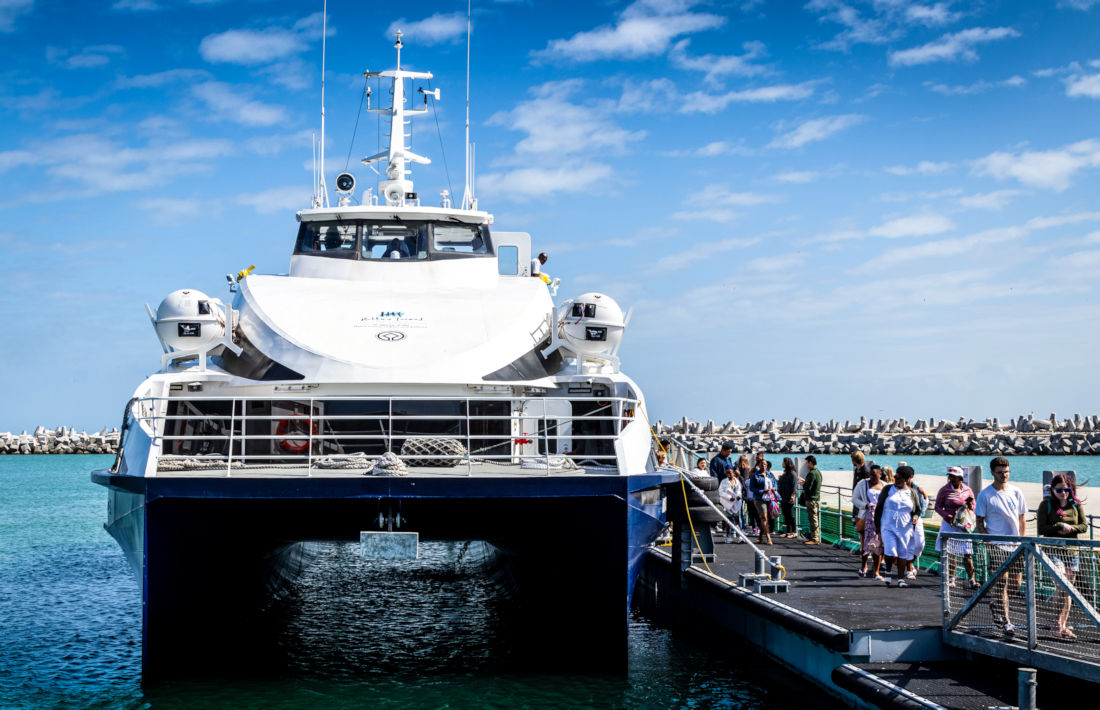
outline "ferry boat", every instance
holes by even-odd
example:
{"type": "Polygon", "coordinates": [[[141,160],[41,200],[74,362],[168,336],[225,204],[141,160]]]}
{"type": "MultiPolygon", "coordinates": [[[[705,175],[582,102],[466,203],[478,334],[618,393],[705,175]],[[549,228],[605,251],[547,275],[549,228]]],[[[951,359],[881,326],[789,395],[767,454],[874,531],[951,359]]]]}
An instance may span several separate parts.
{"type": "Polygon", "coordinates": [[[370,555],[414,555],[419,540],[482,540],[506,565],[523,612],[520,633],[570,665],[625,663],[627,618],[642,554],[664,527],[664,485],[677,480],[677,473],[657,465],[642,389],[621,371],[617,350],[629,318],[607,294],[587,293],[555,305],[556,284],[532,275],[531,236],[494,229],[492,214],[479,209],[469,181],[460,206],[453,206],[444,192],[439,206],[423,205],[408,165],[431,162],[406,145],[405,123],[440,97],[420,90],[425,108],[408,109],[410,88],[433,75],[401,68],[401,34],[396,35],[397,69],[367,74],[392,84],[392,105],[374,110],[390,120],[389,149],[362,161],[385,164],[378,189],[355,194],[355,175],[343,173],[336,178],[337,204],[331,205],[319,170],[312,205],[298,212],[293,250],[285,276],[242,272],[230,278],[231,303],[189,288],[172,292],[155,311],[146,306],[163,350],[159,370],[139,385],[124,409],[121,446],[112,468],[91,473],[109,491],[106,529],[118,542],[142,584],[143,668],[149,676],[186,667],[242,662],[261,601],[308,563],[303,544],[311,541],[360,541],[370,555]]]}

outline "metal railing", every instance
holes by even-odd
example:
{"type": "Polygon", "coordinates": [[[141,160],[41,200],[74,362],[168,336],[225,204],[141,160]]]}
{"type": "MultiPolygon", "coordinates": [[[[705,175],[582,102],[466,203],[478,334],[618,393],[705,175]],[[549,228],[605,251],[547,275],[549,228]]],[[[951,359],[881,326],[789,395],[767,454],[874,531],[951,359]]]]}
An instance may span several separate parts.
{"type": "Polygon", "coordinates": [[[1072,539],[1011,537],[944,532],[942,538],[943,636],[948,644],[1036,666],[1100,681],[1100,615],[1097,610],[1100,593],[1100,541],[1072,539]]]}
{"type": "Polygon", "coordinates": [[[144,397],[134,401],[135,421],[151,434],[160,469],[222,471],[229,477],[236,471],[260,468],[278,468],[310,475],[317,470],[368,468],[387,451],[439,473],[464,466],[466,475],[472,475],[474,464],[516,467],[549,473],[581,467],[618,469],[615,442],[637,412],[638,400],[617,397],[581,398],[531,397],[326,396],[314,398],[289,395],[282,397],[144,397]],[[571,413],[583,404],[582,413],[571,413]]]}

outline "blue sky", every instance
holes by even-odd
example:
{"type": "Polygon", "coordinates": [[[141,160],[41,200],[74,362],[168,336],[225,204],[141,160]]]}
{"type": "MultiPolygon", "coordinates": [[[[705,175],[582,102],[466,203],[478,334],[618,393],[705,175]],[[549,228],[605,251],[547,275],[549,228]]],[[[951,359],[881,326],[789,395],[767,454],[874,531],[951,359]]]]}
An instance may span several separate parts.
{"type": "MultiPolygon", "coordinates": [[[[562,297],[598,289],[636,311],[621,352],[627,370],[646,390],[654,416],[728,419],[1001,416],[1097,411],[1100,235],[1100,1],[968,2],[890,0],[550,2],[474,2],[471,93],[480,206],[495,214],[497,229],[531,231],[536,247],[551,253],[547,271],[563,279],[562,297]]],[[[157,366],[159,349],[142,307],[183,286],[225,297],[224,274],[254,263],[260,272],[285,272],[296,227],[293,212],[309,204],[311,140],[319,125],[321,5],[257,0],[126,0],[82,3],[0,0],[0,215],[0,303],[3,313],[0,431],[61,424],[90,428],[116,424],[132,388],[157,366]]],[[[443,96],[435,112],[413,122],[412,149],[434,160],[412,176],[428,203],[443,189],[462,192],[465,6],[460,2],[355,3],[332,0],[329,7],[327,98],[329,184],[349,157],[362,186],[374,180],[357,160],[377,150],[378,121],[359,111],[364,71],[391,68],[393,28],[406,33],[405,66],[432,71],[443,96]]]]}

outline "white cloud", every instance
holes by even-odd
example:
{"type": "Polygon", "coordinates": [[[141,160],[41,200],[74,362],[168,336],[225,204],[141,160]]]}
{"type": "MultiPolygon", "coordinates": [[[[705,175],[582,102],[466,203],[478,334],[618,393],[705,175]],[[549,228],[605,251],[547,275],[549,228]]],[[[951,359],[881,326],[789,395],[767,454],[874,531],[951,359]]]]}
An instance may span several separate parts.
{"type": "Polygon", "coordinates": [[[1024,191],[1007,189],[981,194],[976,194],[959,198],[958,203],[966,208],[1000,210],[1006,206],[1016,197],[1021,195],[1028,194],[1024,191]]]}
{"type": "Polygon", "coordinates": [[[994,82],[980,81],[967,85],[948,85],[940,83],[924,82],[926,86],[932,91],[946,95],[970,95],[984,92],[998,87],[1021,87],[1027,84],[1025,79],[1017,75],[1001,81],[994,82]]]}
{"type": "Polygon", "coordinates": [[[952,34],[945,35],[939,39],[918,47],[890,52],[889,63],[894,66],[910,66],[935,62],[965,60],[974,61],[979,58],[973,47],[978,44],[1020,36],[1020,32],[1008,27],[985,28],[979,27],[965,30],[952,34]]]}
{"type": "Polygon", "coordinates": [[[869,236],[893,238],[934,235],[955,229],[955,224],[949,219],[937,214],[920,214],[890,220],[868,231],[869,236]]]}
{"type": "Polygon", "coordinates": [[[577,163],[571,162],[555,167],[529,167],[489,173],[479,176],[477,185],[479,196],[489,195],[509,198],[519,201],[523,201],[546,196],[559,192],[570,193],[584,191],[593,185],[610,177],[613,172],[608,165],[595,162],[582,161],[577,163]]]}
{"type": "Polygon", "coordinates": [[[813,171],[790,171],[777,174],[772,178],[779,182],[802,184],[813,182],[821,177],[821,173],[813,171]]]}
{"type": "Polygon", "coordinates": [[[1100,98],[1100,74],[1094,74],[1082,76],[1073,76],[1066,80],[1066,95],[1072,97],[1078,97],[1082,96],[1092,98],[1100,98]]]}
{"type": "Polygon", "coordinates": [[[209,169],[207,161],[230,154],[233,146],[225,140],[195,139],[171,142],[152,142],[143,147],[131,147],[120,144],[107,136],[86,133],[73,135],[33,145],[23,150],[0,153],[0,168],[27,165],[42,166],[47,174],[62,181],[74,183],[83,189],[82,196],[112,192],[150,189],[170,182],[176,177],[209,169]]]}
{"type": "Polygon", "coordinates": [[[405,40],[420,45],[432,45],[457,40],[464,36],[466,32],[466,19],[464,13],[460,12],[446,13],[436,13],[424,19],[416,21],[408,21],[404,17],[392,23],[386,31],[386,37],[392,39],[397,30],[401,30],[405,36],[405,40]]]}
{"type": "Polygon", "coordinates": [[[70,69],[78,69],[99,67],[109,63],[113,56],[125,53],[124,47],[117,45],[98,45],[87,47],[73,55],[65,50],[54,47],[47,47],[46,54],[49,62],[63,66],[70,69]]]}
{"type": "Polygon", "coordinates": [[[691,8],[697,0],[637,0],[621,12],[615,24],[577,33],[568,39],[551,40],[545,49],[531,53],[536,59],[584,61],[612,58],[625,58],[632,59],[657,55],[666,51],[671,41],[677,37],[722,26],[726,19],[715,14],[692,12],[691,8]]]}
{"type": "Polygon", "coordinates": [[[840,0],[811,0],[806,6],[807,10],[821,13],[820,22],[834,22],[846,28],[829,41],[818,46],[823,49],[847,51],[852,44],[880,44],[888,41],[897,34],[896,30],[890,28],[889,23],[885,18],[865,17],[856,8],[840,0]]]}
{"type": "Polygon", "coordinates": [[[757,59],[766,56],[766,47],[762,42],[756,41],[745,42],[742,46],[746,53],[740,55],[717,55],[709,54],[691,57],[686,52],[691,39],[683,39],[676,43],[670,52],[669,57],[673,65],[681,69],[702,72],[705,81],[711,82],[726,76],[741,76],[746,77],[759,75],[767,71],[765,67],[752,63],[757,59]]]}
{"type": "Polygon", "coordinates": [[[21,15],[31,10],[34,4],[34,0],[0,0],[0,32],[10,32],[14,31],[15,21],[21,15]]]}
{"type": "Polygon", "coordinates": [[[839,132],[863,122],[867,117],[857,114],[845,114],[816,119],[807,120],[794,129],[775,138],[769,143],[769,147],[785,148],[790,149],[801,147],[809,143],[823,140],[839,132]]]}
{"type": "Polygon", "coordinates": [[[951,11],[948,3],[941,2],[933,5],[910,5],[904,9],[907,20],[927,26],[940,26],[950,24],[958,20],[962,17],[961,13],[951,11]]]}
{"type": "Polygon", "coordinates": [[[593,151],[622,152],[628,144],[644,137],[645,133],[641,131],[632,132],[621,128],[610,119],[608,107],[603,105],[584,105],[570,102],[568,98],[580,88],[581,80],[568,80],[563,82],[552,82],[533,88],[534,99],[518,104],[515,109],[496,113],[486,122],[490,125],[499,125],[529,134],[516,145],[517,154],[555,154],[562,155],[593,151]]]}
{"type": "Polygon", "coordinates": [[[807,255],[800,253],[789,253],[770,257],[762,257],[750,260],[745,265],[746,270],[757,273],[768,274],[772,274],[796,268],[802,265],[805,261],[807,255]]]}
{"type": "Polygon", "coordinates": [[[154,212],[164,220],[169,221],[194,216],[200,213],[204,208],[204,203],[198,199],[160,198],[142,199],[135,204],[138,208],[154,212]]]}
{"type": "Polygon", "coordinates": [[[1019,153],[997,151],[972,163],[972,174],[990,176],[998,180],[1013,179],[1030,186],[1061,191],[1069,187],[1073,177],[1080,171],[1089,168],[1100,167],[1100,140],[1090,139],[1047,151],[1026,151],[1019,153]]]}
{"type": "Polygon", "coordinates": [[[669,272],[681,269],[696,263],[713,259],[715,255],[734,250],[743,249],[760,243],[760,237],[738,237],[715,242],[696,244],[684,250],[663,256],[653,263],[649,270],[653,272],[669,272]]]}
{"type": "Polygon", "coordinates": [[[1023,239],[1036,231],[1065,225],[1100,220],[1100,213],[1087,212],[1053,217],[1033,218],[1021,226],[1014,226],[995,228],[962,237],[945,239],[891,249],[853,269],[857,273],[871,273],[890,268],[894,268],[916,260],[938,258],[953,258],[983,248],[994,248],[999,249],[1002,244],[1023,239]]]}
{"type": "Polygon", "coordinates": [[[257,193],[239,195],[235,201],[239,204],[253,207],[259,214],[269,214],[295,211],[309,206],[311,198],[311,189],[306,185],[273,188],[257,193]]]}
{"type": "Polygon", "coordinates": [[[124,10],[142,12],[150,12],[160,10],[161,6],[154,0],[119,0],[112,5],[112,9],[119,10],[124,10]]]}
{"type": "Polygon", "coordinates": [[[214,118],[233,122],[248,126],[270,126],[287,120],[285,110],[281,107],[252,100],[243,95],[241,90],[220,82],[210,81],[192,87],[192,92],[195,97],[203,101],[214,114],[214,118]]]}
{"type": "Polygon", "coordinates": [[[272,27],[261,30],[236,29],[206,36],[200,42],[199,51],[205,60],[212,63],[229,63],[245,65],[265,64],[297,55],[307,47],[306,39],[321,29],[322,13],[315,13],[293,23],[292,28],[272,27]]]}
{"type": "Polygon", "coordinates": [[[779,195],[748,192],[734,192],[727,185],[719,184],[712,184],[707,186],[700,191],[691,195],[685,200],[685,204],[706,206],[710,205],[733,206],[754,206],[762,204],[772,204],[780,202],[783,198],[779,195]]]}
{"type": "Polygon", "coordinates": [[[712,92],[698,91],[684,95],[681,101],[680,113],[705,113],[712,114],[723,110],[731,103],[773,103],[779,101],[801,100],[813,94],[816,81],[808,81],[798,84],[773,85],[717,94],[712,92]]]}
{"type": "Polygon", "coordinates": [[[889,166],[885,168],[888,173],[901,176],[915,175],[933,175],[942,173],[954,167],[954,163],[944,162],[921,161],[915,167],[901,166],[889,166]]]}
{"type": "Polygon", "coordinates": [[[675,83],[668,79],[661,78],[647,81],[625,80],[622,85],[622,93],[617,106],[617,111],[638,113],[665,110],[669,107],[678,103],[678,92],[675,83]]]}
{"type": "Polygon", "coordinates": [[[671,216],[673,219],[691,221],[709,221],[721,223],[729,223],[738,219],[741,215],[733,210],[726,208],[714,207],[673,212],[671,216]]]}
{"type": "Polygon", "coordinates": [[[209,71],[179,68],[148,74],[129,77],[121,77],[114,82],[118,88],[126,89],[131,88],[152,88],[159,87],[174,83],[188,83],[213,78],[209,71]]]}

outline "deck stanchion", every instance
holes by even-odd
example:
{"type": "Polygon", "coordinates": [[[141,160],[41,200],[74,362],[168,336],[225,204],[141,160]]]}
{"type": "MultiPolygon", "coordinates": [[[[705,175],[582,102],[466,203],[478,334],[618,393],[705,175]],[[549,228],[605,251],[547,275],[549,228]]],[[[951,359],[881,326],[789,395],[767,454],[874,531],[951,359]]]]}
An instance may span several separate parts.
{"type": "Polygon", "coordinates": [[[1035,588],[1035,556],[1031,549],[1025,549],[1024,553],[1025,561],[1025,587],[1027,630],[1027,639],[1028,649],[1033,651],[1037,646],[1037,630],[1035,588]]]}

